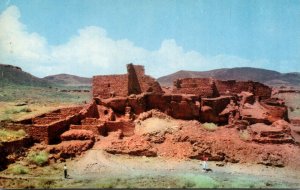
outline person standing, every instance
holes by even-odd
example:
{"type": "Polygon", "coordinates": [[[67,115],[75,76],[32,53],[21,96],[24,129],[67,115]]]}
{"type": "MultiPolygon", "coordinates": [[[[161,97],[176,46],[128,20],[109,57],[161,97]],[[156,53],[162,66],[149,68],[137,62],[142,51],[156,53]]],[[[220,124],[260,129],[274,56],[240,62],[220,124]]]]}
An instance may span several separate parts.
{"type": "Polygon", "coordinates": [[[67,167],[65,163],[64,168],[64,177],[66,180],[67,176],[67,167]]]}
{"type": "Polygon", "coordinates": [[[207,172],[208,170],[208,164],[207,163],[208,157],[204,157],[202,163],[202,171],[207,172]]]}

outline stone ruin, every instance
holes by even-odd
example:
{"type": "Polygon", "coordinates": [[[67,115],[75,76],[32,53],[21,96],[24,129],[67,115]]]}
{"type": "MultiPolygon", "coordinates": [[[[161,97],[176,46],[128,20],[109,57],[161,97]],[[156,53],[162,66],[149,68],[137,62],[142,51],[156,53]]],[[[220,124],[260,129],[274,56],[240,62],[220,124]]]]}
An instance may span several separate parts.
{"type": "Polygon", "coordinates": [[[186,120],[196,120],[202,123],[209,122],[224,126],[228,128],[236,128],[239,130],[248,130],[252,137],[253,142],[260,143],[295,143],[288,128],[288,111],[282,100],[271,98],[272,88],[258,82],[248,81],[234,81],[236,80],[223,81],[210,78],[185,78],[176,80],[172,89],[167,91],[163,89],[155,79],[145,74],[144,67],[140,65],[127,64],[127,74],[117,75],[102,75],[93,77],[93,100],[85,106],[65,108],[41,115],[37,117],[25,120],[12,124],[11,128],[23,128],[31,137],[33,141],[50,145],[49,151],[53,153],[64,152],[65,157],[73,156],[78,152],[86,150],[93,146],[94,142],[107,135],[112,132],[120,132],[122,136],[128,137],[133,136],[135,127],[134,120],[142,113],[155,109],[175,119],[186,120]]]}

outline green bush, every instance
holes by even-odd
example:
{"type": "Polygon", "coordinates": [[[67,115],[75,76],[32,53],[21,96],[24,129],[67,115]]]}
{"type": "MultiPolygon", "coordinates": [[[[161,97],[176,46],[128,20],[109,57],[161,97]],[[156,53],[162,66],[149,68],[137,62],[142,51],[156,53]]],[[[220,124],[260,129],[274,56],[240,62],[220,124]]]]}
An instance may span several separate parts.
{"type": "Polygon", "coordinates": [[[28,168],[19,164],[17,165],[15,165],[10,168],[10,169],[13,174],[27,174],[29,172],[28,168]]]}
{"type": "Polygon", "coordinates": [[[216,124],[212,123],[205,123],[201,125],[203,126],[202,127],[207,130],[210,131],[215,131],[218,127],[216,124]]]}
{"type": "Polygon", "coordinates": [[[40,151],[42,152],[31,152],[28,154],[28,158],[30,162],[35,164],[39,166],[43,166],[44,165],[48,162],[48,158],[49,154],[45,151],[40,151]]]}

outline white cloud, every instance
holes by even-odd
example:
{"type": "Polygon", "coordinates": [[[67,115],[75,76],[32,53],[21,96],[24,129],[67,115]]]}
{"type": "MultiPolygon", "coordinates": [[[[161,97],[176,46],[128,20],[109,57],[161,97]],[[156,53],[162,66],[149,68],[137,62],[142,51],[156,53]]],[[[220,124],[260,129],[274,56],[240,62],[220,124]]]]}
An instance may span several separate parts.
{"type": "Polygon", "coordinates": [[[268,64],[268,61],[258,61],[254,62],[234,56],[223,55],[219,55],[212,57],[206,57],[195,51],[185,51],[183,47],[179,46],[174,39],[167,39],[162,42],[160,48],[154,51],[147,50],[141,47],[137,47],[134,43],[126,39],[120,40],[115,40],[108,37],[106,31],[102,28],[95,26],[89,26],[79,30],[77,35],[70,38],[68,42],[57,46],[50,46],[45,38],[36,33],[30,33],[26,30],[26,26],[19,21],[20,13],[16,6],[9,6],[0,16],[0,62],[7,64],[14,64],[35,75],[41,77],[52,74],[65,73],[74,74],[82,76],[90,76],[100,74],[126,73],[125,64],[132,63],[145,65],[147,73],[156,77],[160,76],[181,70],[203,70],[214,69],[222,67],[228,67],[252,65],[257,67],[268,64]]]}

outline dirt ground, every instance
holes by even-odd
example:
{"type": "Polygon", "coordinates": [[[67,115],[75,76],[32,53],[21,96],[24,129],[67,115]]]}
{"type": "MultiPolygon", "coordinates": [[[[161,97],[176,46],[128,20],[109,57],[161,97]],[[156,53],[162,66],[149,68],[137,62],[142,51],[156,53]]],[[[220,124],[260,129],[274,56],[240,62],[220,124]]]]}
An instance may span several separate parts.
{"type": "Polygon", "coordinates": [[[33,168],[32,172],[22,175],[12,175],[4,171],[0,173],[0,188],[85,188],[143,188],[147,187],[154,188],[190,188],[195,187],[218,188],[299,188],[300,186],[300,171],[296,171],[288,168],[268,167],[263,165],[259,165],[223,163],[224,166],[216,166],[222,163],[209,161],[208,166],[213,170],[210,172],[203,172],[201,166],[201,161],[189,159],[181,160],[169,158],[157,157],[142,157],[123,155],[114,155],[97,148],[93,148],[75,159],[70,159],[66,160],[69,175],[68,179],[63,179],[63,168],[64,162],[60,163],[54,163],[48,166],[33,168]]]}

